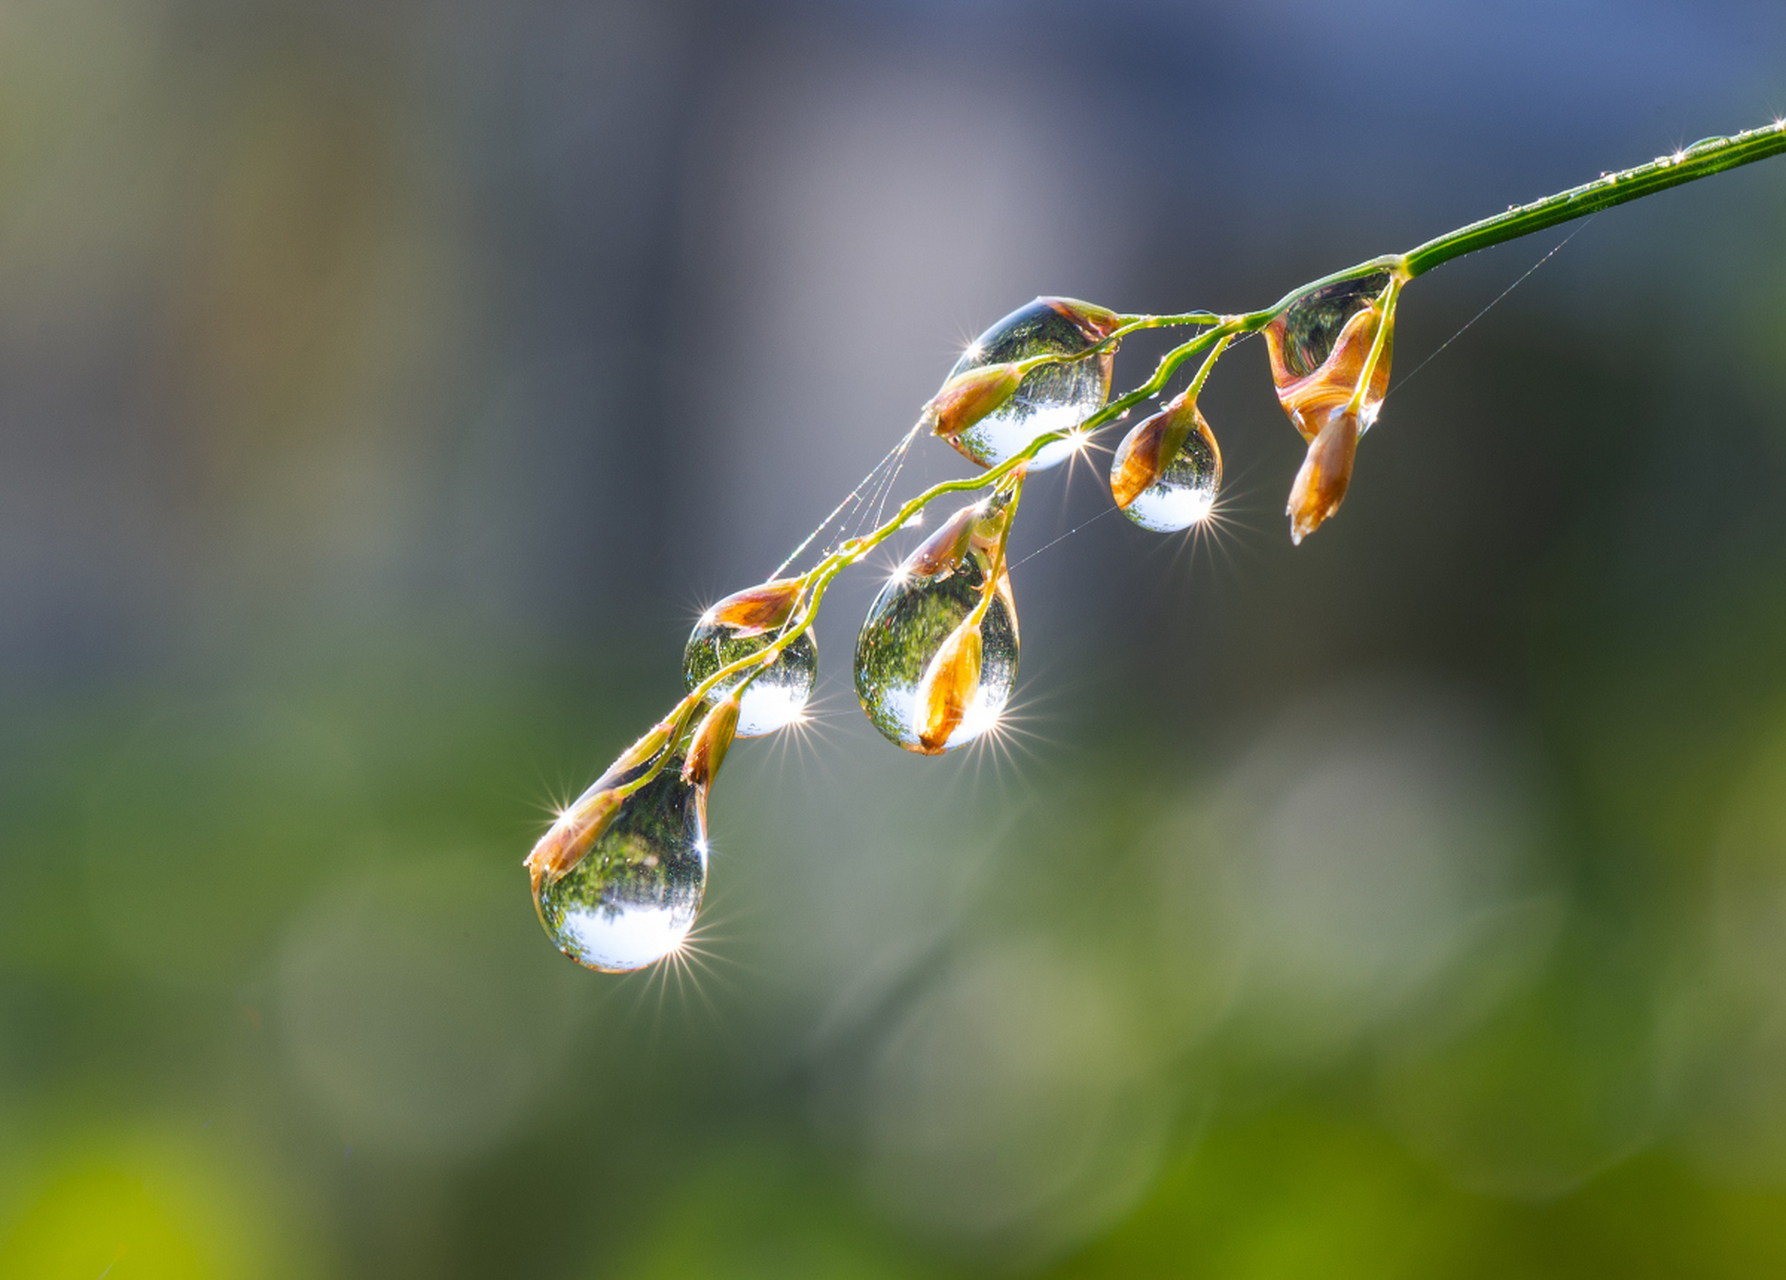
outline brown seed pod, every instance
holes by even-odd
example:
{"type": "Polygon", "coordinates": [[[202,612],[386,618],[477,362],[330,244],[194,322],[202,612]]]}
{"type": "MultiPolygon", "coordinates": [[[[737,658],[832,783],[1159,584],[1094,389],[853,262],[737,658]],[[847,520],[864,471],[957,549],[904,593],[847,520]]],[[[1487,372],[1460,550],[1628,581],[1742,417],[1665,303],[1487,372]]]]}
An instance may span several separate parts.
{"type": "Polygon", "coordinates": [[[919,748],[923,754],[939,754],[945,750],[949,739],[959,725],[979,686],[982,661],[982,634],[978,617],[969,617],[951,632],[931,660],[919,688],[919,748]]]}
{"type": "Polygon", "coordinates": [[[1145,419],[1130,431],[1118,445],[1112,461],[1110,476],[1112,493],[1118,507],[1126,509],[1167,471],[1194,431],[1202,436],[1215,458],[1216,473],[1219,479],[1220,455],[1213,433],[1188,392],[1172,400],[1165,408],[1145,419]]]}
{"type": "Polygon", "coordinates": [[[1009,400],[1023,380],[1024,374],[1017,363],[1002,363],[970,369],[952,377],[924,408],[920,421],[936,435],[951,442],[962,432],[998,409],[1009,400]]]}
{"type": "Polygon", "coordinates": [[[693,737],[680,774],[685,782],[705,788],[717,774],[736,733],[740,709],[739,695],[734,693],[713,707],[703,719],[693,737]]]}
{"type": "Polygon", "coordinates": [[[1293,483],[1287,506],[1293,543],[1297,544],[1336,512],[1344,499],[1351,478],[1359,433],[1357,416],[1342,409],[1332,411],[1326,423],[1310,443],[1303,463],[1293,483]]]}
{"type": "Polygon", "coordinates": [[[791,612],[805,584],[804,578],[774,580],[730,595],[711,606],[701,618],[701,625],[724,625],[729,628],[729,637],[735,639],[750,638],[781,627],[791,612]]]}

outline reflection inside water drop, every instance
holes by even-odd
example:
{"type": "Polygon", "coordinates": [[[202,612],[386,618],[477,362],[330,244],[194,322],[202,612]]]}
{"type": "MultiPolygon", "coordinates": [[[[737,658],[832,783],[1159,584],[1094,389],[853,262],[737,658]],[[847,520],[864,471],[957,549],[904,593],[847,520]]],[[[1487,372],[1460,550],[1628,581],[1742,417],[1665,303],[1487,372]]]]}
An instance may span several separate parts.
{"type": "Polygon", "coordinates": [[[1135,524],[1151,531],[1164,533],[1184,530],[1205,520],[1213,509],[1215,496],[1213,486],[1173,483],[1169,473],[1141,495],[1123,511],[1135,524]]]}
{"type": "MultiPolygon", "coordinates": [[[[535,891],[537,908],[549,935],[566,955],[591,968],[609,972],[640,969],[678,950],[691,930],[701,901],[707,867],[705,800],[698,788],[681,780],[682,760],[673,757],[652,781],[630,796],[581,860],[554,882],[542,878],[535,891]]],[[[604,779],[596,786],[615,785],[620,779],[604,779]]]]}
{"type": "Polygon", "coordinates": [[[1292,377],[1300,378],[1314,373],[1329,357],[1342,330],[1353,316],[1370,305],[1390,283],[1390,273],[1386,271],[1313,289],[1293,303],[1273,324],[1275,345],[1285,368],[1292,377]]]}
{"type": "MultiPolygon", "coordinates": [[[[1206,422],[1193,406],[1194,422],[1170,459],[1125,506],[1117,499],[1125,515],[1142,528],[1161,533],[1181,531],[1205,520],[1213,510],[1221,479],[1221,455],[1206,422]]],[[[1113,486],[1118,486],[1132,460],[1141,466],[1142,477],[1155,468],[1165,426],[1174,409],[1169,408],[1139,423],[1119,445],[1112,466],[1113,486]]]]}
{"type": "MultiPolygon", "coordinates": [[[[986,514],[978,505],[959,512],[906,559],[873,601],[860,633],[855,662],[855,679],[861,705],[875,727],[894,744],[919,753],[931,754],[922,744],[921,688],[928,666],[949,637],[976,608],[986,588],[1005,513],[986,514]]],[[[991,588],[993,595],[981,624],[980,678],[958,722],[937,750],[946,751],[970,742],[998,724],[1015,680],[1019,646],[1016,614],[1007,573],[1000,572],[991,588]]]]}
{"type": "MultiPolygon", "coordinates": [[[[950,442],[968,457],[988,467],[995,466],[1017,454],[1040,434],[1074,429],[1103,405],[1110,386],[1113,357],[1107,350],[1091,358],[1041,367],[1028,373],[1005,405],[958,433],[950,442]]],[[[1096,309],[1072,306],[1062,299],[1039,298],[1003,318],[977,338],[951,370],[948,378],[985,365],[1017,361],[1047,354],[1073,355],[1088,349],[1106,334],[1096,309]]],[[[1044,447],[1028,465],[1032,471],[1053,467],[1071,455],[1078,443],[1065,440],[1044,447]]]]}
{"type": "MultiPolygon", "coordinates": [[[[800,720],[816,682],[816,642],[810,629],[791,642],[764,671],[757,675],[741,694],[737,736],[752,737],[768,734],[800,720]]],[[[738,610],[727,606],[752,593],[742,592],[715,605],[706,612],[691,633],[685,649],[683,669],[686,685],[691,691],[721,668],[760,652],[774,642],[786,610],[768,627],[737,619],[738,610]]],[[[710,703],[722,700],[750,674],[747,669],[719,683],[707,698],[710,703]]]]}

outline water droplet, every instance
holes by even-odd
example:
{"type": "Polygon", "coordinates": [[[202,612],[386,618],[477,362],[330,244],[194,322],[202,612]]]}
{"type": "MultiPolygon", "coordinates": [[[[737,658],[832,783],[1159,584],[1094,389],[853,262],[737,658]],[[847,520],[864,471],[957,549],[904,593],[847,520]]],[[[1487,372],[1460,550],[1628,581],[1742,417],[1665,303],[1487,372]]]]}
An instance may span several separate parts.
{"type": "Polygon", "coordinates": [[[1124,514],[1141,528],[1163,533],[1183,530],[1206,519],[1212,510],[1221,480],[1221,456],[1213,435],[1195,404],[1176,403],[1136,425],[1118,446],[1111,465],[1112,490],[1124,514]]]}
{"type": "Polygon", "coordinates": [[[1389,284],[1390,273],[1385,271],[1312,290],[1291,304],[1267,329],[1274,353],[1291,375],[1298,378],[1310,375],[1327,361],[1347,323],[1360,311],[1370,306],[1389,284]]]}
{"type": "Polygon", "coordinates": [[[961,509],[904,560],[873,602],[860,632],[855,660],[855,683],[863,709],[876,728],[894,744],[921,754],[937,754],[965,744],[995,725],[1004,709],[1015,681],[1019,644],[1017,620],[1008,574],[1001,568],[989,587],[993,593],[981,622],[978,681],[970,692],[962,691],[959,719],[952,715],[939,722],[953,725],[943,742],[925,746],[926,714],[926,679],[935,658],[982,601],[1009,510],[996,500],[961,509]]]}
{"type": "MultiPolygon", "coordinates": [[[[639,969],[678,950],[692,926],[703,894],[707,865],[705,791],[682,780],[682,760],[672,757],[653,780],[626,798],[580,860],[556,878],[538,876],[535,885],[536,907],[549,936],[567,956],[592,969],[619,973],[639,969]]],[[[641,771],[638,767],[598,781],[590,792],[622,784],[641,771]]]]}
{"type": "MultiPolygon", "coordinates": [[[[1114,352],[1107,350],[1091,358],[1043,366],[1026,375],[1014,394],[999,408],[950,439],[950,443],[971,460],[991,468],[1016,455],[1040,434],[1073,429],[1104,405],[1111,379],[1114,352]]],[[[1115,328],[1119,318],[1106,310],[1066,299],[1040,298],[1014,311],[984,332],[950,371],[950,378],[983,365],[1013,362],[1047,354],[1074,355],[1095,345],[1115,328]]],[[[1052,467],[1073,454],[1074,442],[1063,441],[1044,447],[1028,465],[1031,471],[1052,467]]]]}
{"type": "MultiPolygon", "coordinates": [[[[1377,300],[1390,281],[1390,273],[1383,272],[1310,291],[1284,310],[1264,331],[1280,403],[1306,441],[1314,439],[1332,410],[1352,401],[1385,314],[1377,300]]],[[[1386,333],[1369,384],[1360,401],[1357,424],[1361,435],[1375,422],[1389,380],[1393,332],[1386,333]]]]}
{"type": "MultiPolygon", "coordinates": [[[[800,595],[800,579],[785,579],[733,594],[708,609],[692,631],[685,649],[683,668],[686,686],[691,690],[723,667],[757,653],[770,646],[800,595]]],[[[816,682],[816,642],[810,629],[782,650],[770,667],[756,676],[741,694],[737,736],[750,737],[771,733],[800,718],[816,682]]],[[[717,685],[709,696],[710,703],[722,700],[743,682],[749,672],[743,671],[717,685]]]]}

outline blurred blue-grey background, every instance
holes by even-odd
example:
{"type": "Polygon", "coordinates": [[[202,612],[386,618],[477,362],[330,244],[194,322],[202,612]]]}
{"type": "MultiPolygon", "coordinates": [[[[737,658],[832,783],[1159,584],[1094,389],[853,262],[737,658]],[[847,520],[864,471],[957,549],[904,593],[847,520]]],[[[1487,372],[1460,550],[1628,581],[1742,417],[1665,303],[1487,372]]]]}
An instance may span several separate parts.
{"type": "MultiPolygon", "coordinates": [[[[1236,348],[1204,397],[1229,470],[1220,535],[1166,540],[1106,518],[1096,469],[1039,476],[1018,525],[1023,704],[1002,747],[922,761],[887,747],[856,712],[845,660],[877,571],[840,586],[820,626],[823,714],[800,740],[740,743],[712,797],[714,863],[699,953],[687,968],[612,979],[576,970],[540,934],[519,861],[547,816],[679,694],[681,641],[703,603],[760,579],[905,429],[971,335],[1039,292],[1135,311],[1259,307],[1303,280],[1786,108],[1786,8],[1770,3],[979,3],[14,0],[0,14],[0,1275],[26,1277],[1754,1276],[1786,1270],[1786,190],[1782,159],[1603,214],[1389,398],[1341,516],[1293,550],[1280,511],[1301,447],[1273,401],[1259,343],[1236,348]]],[[[1445,267],[1405,295],[1396,358],[1402,379],[1561,239],[1560,231],[1445,267]]],[[[925,442],[902,484],[959,474],[954,453],[925,442]]],[[[1160,347],[1133,341],[1117,369],[1132,384],[1160,347]]]]}

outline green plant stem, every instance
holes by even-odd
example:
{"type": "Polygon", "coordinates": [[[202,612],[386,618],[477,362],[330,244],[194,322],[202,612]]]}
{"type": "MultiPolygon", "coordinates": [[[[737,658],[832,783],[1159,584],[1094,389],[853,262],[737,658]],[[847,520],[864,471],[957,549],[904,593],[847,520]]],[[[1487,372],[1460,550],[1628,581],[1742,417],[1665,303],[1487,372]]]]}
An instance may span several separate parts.
{"type": "Polygon", "coordinates": [[[1459,256],[1526,235],[1676,186],[1786,151],[1786,122],[1780,122],[1727,137],[1705,139],[1673,154],[1590,182],[1471,224],[1423,244],[1403,256],[1409,276],[1417,276],[1459,256]]]}
{"type": "MultiPolygon", "coordinates": [[[[811,626],[830,583],[941,496],[997,485],[1032,460],[1044,447],[1068,438],[1085,438],[1125,416],[1130,409],[1160,391],[1183,364],[1206,351],[1211,353],[1195,379],[1199,386],[1223,350],[1234,338],[1261,330],[1312,289],[1381,272],[1398,276],[1393,288],[1457,257],[1786,151],[1786,122],[1778,122],[1729,137],[1706,139],[1675,153],[1481,220],[1431,240],[1403,254],[1375,257],[1297,288],[1266,309],[1234,316],[1199,310],[1173,315],[1125,315],[1109,336],[1072,359],[1084,359],[1102,353],[1136,330],[1198,325],[1202,331],[1163,355],[1148,380],[1106,404],[1071,432],[1049,432],[1035,438],[1019,453],[980,475],[936,484],[907,501],[882,526],[840,545],[802,575],[802,599],[773,641],[759,652],[720,668],[690,691],[659,724],[669,728],[667,742],[649,768],[618,790],[629,795],[654,778],[672,757],[694,711],[720,682],[745,671],[747,684],[811,626]]],[[[594,785],[566,811],[567,815],[598,793],[594,785]]],[[[1384,336],[1380,333],[1369,362],[1373,367],[1384,336]]]]}
{"type": "Polygon", "coordinates": [[[806,574],[813,584],[808,604],[769,648],[713,675],[703,690],[754,662],[765,664],[809,627],[825,588],[837,573],[860,559],[932,502],[948,493],[973,491],[999,482],[1051,443],[1100,430],[1161,389],[1185,362],[1213,348],[1211,359],[1198,373],[1199,384],[1206,377],[1215,357],[1236,337],[1261,330],[1309,289],[1387,270],[1410,279],[1454,258],[1675,186],[1786,151],[1786,124],[1776,123],[1728,137],[1703,140],[1679,152],[1479,221],[1432,240],[1407,253],[1373,258],[1294,290],[1269,308],[1232,317],[1201,310],[1166,316],[1125,315],[1117,331],[1076,358],[1098,354],[1134,330],[1193,325],[1206,326],[1193,338],[1164,354],[1147,381],[1106,404],[1073,433],[1053,432],[1037,437],[1017,455],[980,476],[937,484],[908,500],[883,526],[845,543],[806,574]]]}
{"type": "Polygon", "coordinates": [[[1262,329],[1311,288],[1388,270],[1412,278],[1455,257],[1786,150],[1786,128],[1776,123],[1727,138],[1703,140],[1673,157],[1665,157],[1483,220],[1437,238],[1405,254],[1373,258],[1294,290],[1268,309],[1224,317],[1204,310],[1164,316],[1123,316],[1121,325],[1106,339],[1074,358],[1090,358],[1135,330],[1192,325],[1204,326],[1195,337],[1165,353],[1146,382],[1109,402],[1072,432],[1051,432],[1038,436],[1016,455],[979,476],[938,483],[907,501],[881,526],[840,546],[802,576],[811,584],[805,603],[770,646],[713,674],[684,700],[692,705],[719,682],[754,664],[763,667],[809,627],[826,588],[841,570],[853,565],[935,500],[947,494],[977,490],[1000,482],[1047,446],[1075,435],[1085,436],[1108,425],[1163,388],[1180,366],[1206,351],[1216,350],[1197,376],[1199,384],[1208,375],[1215,356],[1236,337],[1262,329]]]}
{"type": "Polygon", "coordinates": [[[995,553],[989,564],[986,581],[982,589],[980,599],[967,620],[977,627],[982,622],[996,593],[1000,577],[1006,573],[1006,556],[1009,534],[1015,520],[1016,511],[1022,495],[1026,473],[1020,472],[1015,475],[1008,507],[1005,512],[995,553]]]}

